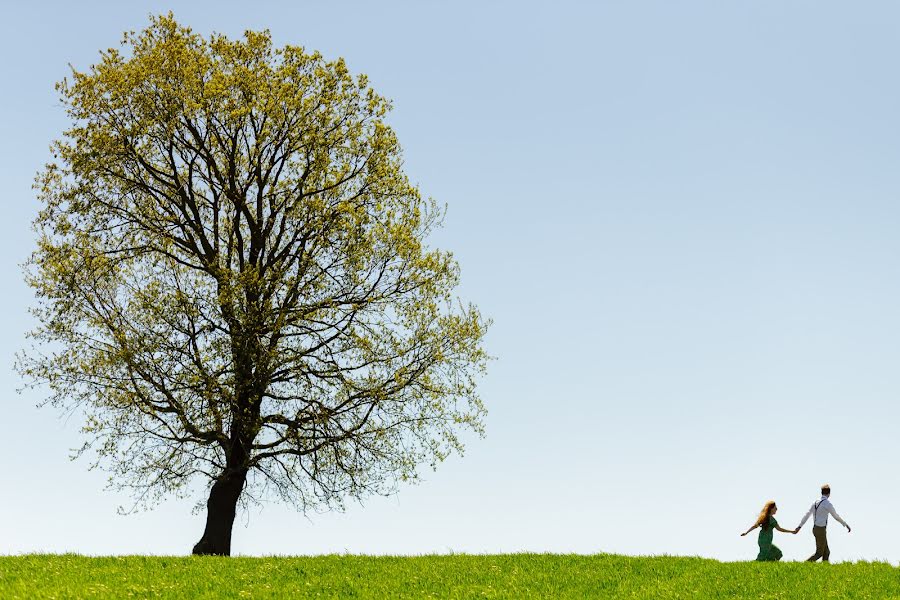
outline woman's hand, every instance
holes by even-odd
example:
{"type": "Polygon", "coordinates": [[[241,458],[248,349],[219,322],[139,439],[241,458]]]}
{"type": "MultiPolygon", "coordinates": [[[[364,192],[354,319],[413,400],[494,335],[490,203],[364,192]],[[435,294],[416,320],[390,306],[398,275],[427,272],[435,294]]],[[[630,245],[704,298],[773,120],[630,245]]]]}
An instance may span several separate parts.
{"type": "Polygon", "coordinates": [[[739,534],[742,536],[740,537],[746,536],[748,532],[746,532],[739,534]]]}

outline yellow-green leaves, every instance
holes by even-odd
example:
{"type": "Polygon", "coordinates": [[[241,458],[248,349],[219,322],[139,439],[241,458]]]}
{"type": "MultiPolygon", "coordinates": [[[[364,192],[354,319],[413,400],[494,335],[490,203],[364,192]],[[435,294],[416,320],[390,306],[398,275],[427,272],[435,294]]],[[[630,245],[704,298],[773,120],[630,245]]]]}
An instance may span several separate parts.
{"type": "Polygon", "coordinates": [[[246,32],[242,38],[201,37],[167,15],[153,18],[146,29],[126,34],[121,48],[101,52],[99,62],[57,85],[72,124],[53,148],[54,157],[34,182],[42,207],[34,222],[40,238],[26,274],[40,302],[34,311],[41,324],[32,336],[49,351],[22,355],[22,374],[49,387],[52,401],[61,407],[83,406],[88,415],[88,441],[122,486],[158,494],[178,490],[194,475],[215,479],[227,468],[256,472],[247,486],[301,506],[339,504],[344,496],[389,491],[398,480],[415,480],[417,464],[434,464],[462,446],[456,431],[461,426],[481,433],[484,408],[476,393],[476,379],[488,360],[481,345],[487,324],[474,306],[462,307],[452,295],[460,274],[451,253],[428,247],[428,236],[444,215],[433,200],[424,198],[403,172],[400,144],[385,120],[391,103],[371,89],[365,75],[353,76],[342,58],[331,61],[297,46],[274,48],[269,32],[246,32]]]}

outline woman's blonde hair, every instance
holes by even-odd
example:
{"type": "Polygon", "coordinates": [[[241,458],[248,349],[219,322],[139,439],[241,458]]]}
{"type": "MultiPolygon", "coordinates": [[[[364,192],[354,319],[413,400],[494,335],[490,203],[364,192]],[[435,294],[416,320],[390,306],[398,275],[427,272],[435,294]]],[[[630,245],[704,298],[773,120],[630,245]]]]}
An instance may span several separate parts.
{"type": "Polygon", "coordinates": [[[776,508],[776,504],[774,500],[769,500],[771,501],[766,502],[757,519],[755,526],[767,527],[769,518],[771,515],[772,511],[776,508]]]}

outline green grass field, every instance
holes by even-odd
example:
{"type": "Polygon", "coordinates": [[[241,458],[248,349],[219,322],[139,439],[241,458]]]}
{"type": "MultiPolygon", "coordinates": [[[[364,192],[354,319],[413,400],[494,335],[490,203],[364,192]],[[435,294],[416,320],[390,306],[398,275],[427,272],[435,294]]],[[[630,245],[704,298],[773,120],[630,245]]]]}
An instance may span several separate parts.
{"type": "Polygon", "coordinates": [[[381,557],[342,555],[310,557],[229,558],[209,557],[86,557],[75,555],[0,556],[0,598],[286,598],[740,598],[900,598],[900,570],[886,563],[824,564],[788,563],[723,563],[707,559],[675,557],[626,557],[611,555],[508,554],[504,555],[446,555],[411,557],[381,557]]]}

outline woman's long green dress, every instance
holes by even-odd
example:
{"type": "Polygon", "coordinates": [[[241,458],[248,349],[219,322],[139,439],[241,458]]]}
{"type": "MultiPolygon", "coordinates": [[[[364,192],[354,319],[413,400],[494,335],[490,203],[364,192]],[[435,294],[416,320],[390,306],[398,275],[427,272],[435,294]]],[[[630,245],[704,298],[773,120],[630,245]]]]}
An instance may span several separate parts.
{"type": "Polygon", "coordinates": [[[778,524],[774,517],[769,517],[768,522],[760,527],[760,531],[758,539],[759,548],[760,548],[756,561],[777,561],[781,559],[783,555],[781,550],[773,544],[773,536],[775,528],[778,524]]]}

